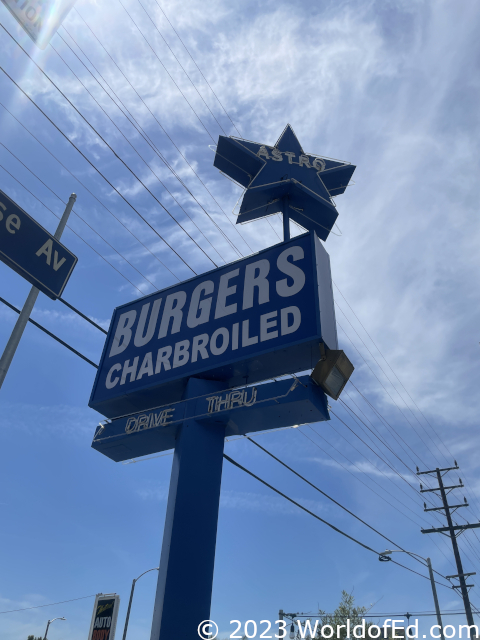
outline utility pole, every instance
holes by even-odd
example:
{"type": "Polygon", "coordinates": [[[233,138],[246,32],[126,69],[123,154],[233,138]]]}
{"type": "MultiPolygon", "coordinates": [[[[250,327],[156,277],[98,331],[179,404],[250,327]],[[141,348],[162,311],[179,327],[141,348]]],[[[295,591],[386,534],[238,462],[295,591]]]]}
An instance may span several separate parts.
{"type": "MultiPolygon", "coordinates": [[[[464,573],[460,552],[458,547],[457,538],[461,534],[468,529],[476,528],[480,528],[480,523],[460,525],[454,525],[452,519],[452,515],[459,508],[469,506],[464,497],[464,503],[449,505],[447,500],[447,496],[453,489],[465,487],[459,477],[459,485],[444,486],[443,480],[443,476],[450,471],[459,469],[457,462],[455,460],[455,467],[421,471],[417,468],[417,475],[435,474],[439,486],[431,489],[424,489],[422,484],[420,484],[421,493],[432,492],[440,492],[440,496],[442,500],[443,506],[439,507],[428,508],[424,502],[424,508],[425,512],[432,511],[444,511],[447,522],[447,526],[421,530],[423,534],[439,532],[450,537],[455,558],[458,573],[446,578],[458,578],[460,584],[451,586],[453,589],[460,590],[463,599],[468,625],[471,627],[475,625],[471,608],[468,591],[474,585],[466,583],[466,578],[476,573],[464,573]]],[[[470,638],[476,638],[477,636],[473,629],[470,629],[470,638]]]]}

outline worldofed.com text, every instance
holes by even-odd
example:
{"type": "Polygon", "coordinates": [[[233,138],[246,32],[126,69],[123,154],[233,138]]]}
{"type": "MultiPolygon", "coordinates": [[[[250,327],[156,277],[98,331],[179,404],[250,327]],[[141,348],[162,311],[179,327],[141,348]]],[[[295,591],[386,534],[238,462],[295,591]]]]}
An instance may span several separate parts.
{"type": "MultiPolygon", "coordinates": [[[[212,620],[204,620],[198,627],[198,636],[203,640],[212,640],[216,638],[235,639],[242,640],[256,638],[267,639],[300,638],[308,640],[322,638],[326,640],[364,639],[399,640],[425,638],[442,639],[441,625],[435,624],[426,629],[427,633],[419,633],[418,622],[405,626],[405,621],[401,619],[386,619],[382,625],[368,623],[364,620],[359,624],[351,624],[351,620],[346,620],[345,624],[338,625],[322,624],[322,620],[313,618],[306,620],[277,620],[273,622],[267,620],[251,621],[230,620],[231,632],[220,631],[217,624],[212,620]]],[[[443,637],[447,639],[456,638],[477,638],[479,631],[477,625],[447,625],[443,626],[443,637]]]]}

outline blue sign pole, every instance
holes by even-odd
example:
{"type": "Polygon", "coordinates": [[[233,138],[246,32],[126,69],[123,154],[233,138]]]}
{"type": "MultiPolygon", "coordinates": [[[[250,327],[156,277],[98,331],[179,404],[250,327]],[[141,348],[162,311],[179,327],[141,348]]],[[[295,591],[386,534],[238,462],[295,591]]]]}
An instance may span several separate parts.
{"type": "MultiPolygon", "coordinates": [[[[39,291],[34,285],[31,289],[2,355],[0,362],[0,389],[1,389],[18,346],[36,301],[39,291]]],[[[76,194],[71,194],[54,236],[55,241],[60,239],[76,199],[76,194]]]]}
{"type": "Polygon", "coordinates": [[[209,621],[213,580],[216,538],[225,437],[330,419],[324,390],[336,398],[348,378],[340,364],[329,257],[319,239],[326,240],[338,216],[333,197],[344,192],[355,169],[351,164],[305,153],[289,124],[273,147],[237,138],[220,136],[213,164],[245,189],[237,224],[282,212],[284,239],[280,244],[115,309],[89,403],[91,407],[112,419],[97,427],[92,446],[116,462],[174,448],[173,462],[151,635],[151,640],[198,639],[199,624],[209,621]],[[318,368],[316,363],[326,361],[325,348],[337,355],[330,368],[315,377],[303,376],[269,382],[271,378],[318,368]],[[290,218],[309,232],[290,239],[290,218]],[[336,391],[327,386],[331,375],[336,382],[336,391]]]}
{"type": "MultiPolygon", "coordinates": [[[[201,424],[192,418],[185,420],[176,437],[159,572],[150,640],[171,640],[177,637],[198,638],[198,627],[201,622],[209,619],[210,613],[221,480],[225,432],[225,424],[222,420],[217,424],[201,424]]],[[[208,393],[214,393],[226,388],[224,383],[190,378],[185,393],[185,399],[198,397],[208,393]]]]}

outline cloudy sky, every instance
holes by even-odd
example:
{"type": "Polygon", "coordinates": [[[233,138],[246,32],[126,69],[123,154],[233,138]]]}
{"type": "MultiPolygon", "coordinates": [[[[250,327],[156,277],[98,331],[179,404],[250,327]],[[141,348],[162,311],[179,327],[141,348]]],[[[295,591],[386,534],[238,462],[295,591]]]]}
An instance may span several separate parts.
{"type": "MultiPolygon", "coordinates": [[[[111,3],[79,0],[44,52],[36,48],[5,7],[1,6],[0,143],[0,188],[53,233],[70,193],[78,193],[77,203],[62,241],[80,258],[63,298],[106,328],[114,307],[192,276],[254,252],[280,241],[282,224],[278,217],[235,228],[234,208],[242,191],[214,169],[212,147],[220,134],[235,135],[272,145],[289,122],[306,151],[355,163],[354,183],[338,200],[339,222],[325,245],[331,257],[341,344],[357,368],[342,398],[359,417],[355,419],[342,402],[334,402],[331,422],[257,436],[263,445],[401,547],[431,558],[434,568],[445,576],[457,573],[447,538],[421,535],[420,527],[438,526],[443,518],[425,514],[414,469],[459,464],[469,506],[455,516],[459,523],[480,518],[478,446],[480,327],[479,122],[479,4],[474,0],[290,0],[209,0],[115,0],[111,3]],[[168,241],[168,245],[137,215],[137,211],[168,241]]],[[[121,634],[132,578],[158,564],[172,455],[126,465],[116,464],[89,448],[100,415],[86,407],[96,370],[31,325],[27,329],[1,392],[1,526],[0,636],[6,640],[25,640],[29,634],[42,635],[48,618],[66,616],[49,631],[51,640],[81,640],[87,636],[95,592],[118,592],[122,600],[117,638],[121,634]]],[[[225,462],[223,478],[212,611],[224,638],[233,631],[230,620],[276,620],[280,609],[295,612],[333,611],[344,588],[374,612],[433,611],[429,582],[402,568],[383,563],[225,462]]],[[[225,452],[317,514],[380,552],[390,544],[299,480],[244,439],[227,443],[225,452]]],[[[61,304],[40,294],[32,317],[96,363],[100,358],[104,335],[61,304]]],[[[156,576],[151,572],[138,583],[130,624],[131,638],[149,639],[156,576]]],[[[1,297],[20,308],[29,292],[29,284],[1,263],[1,297]]],[[[460,538],[465,570],[480,572],[479,538],[471,531],[460,538]]],[[[17,315],[0,304],[0,346],[3,350],[17,315]]],[[[442,610],[461,610],[461,601],[450,588],[438,587],[442,610]]],[[[404,564],[425,574],[425,570],[410,558],[398,556],[404,564]]],[[[480,588],[471,591],[473,606],[480,606],[480,588]]],[[[461,615],[445,619],[464,623],[461,615]]]]}

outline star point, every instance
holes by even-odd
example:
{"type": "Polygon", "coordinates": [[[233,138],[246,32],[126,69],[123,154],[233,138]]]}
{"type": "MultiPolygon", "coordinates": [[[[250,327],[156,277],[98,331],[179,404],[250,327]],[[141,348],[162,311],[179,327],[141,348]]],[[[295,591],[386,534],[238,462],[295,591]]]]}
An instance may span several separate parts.
{"type": "Polygon", "coordinates": [[[291,125],[287,124],[274,146],[249,141],[238,138],[220,136],[214,161],[215,166],[246,189],[240,208],[237,225],[280,212],[286,213],[292,219],[307,230],[314,230],[322,240],[326,240],[338,216],[335,204],[331,198],[344,192],[356,167],[348,163],[305,153],[291,125]]]}

